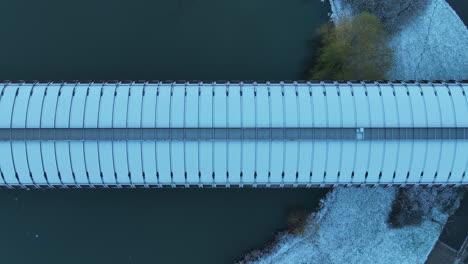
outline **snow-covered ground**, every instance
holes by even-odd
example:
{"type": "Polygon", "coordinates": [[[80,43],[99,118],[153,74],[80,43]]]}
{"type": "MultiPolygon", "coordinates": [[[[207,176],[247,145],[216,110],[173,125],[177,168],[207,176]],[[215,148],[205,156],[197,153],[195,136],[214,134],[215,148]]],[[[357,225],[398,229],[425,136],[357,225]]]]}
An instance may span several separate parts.
{"type": "Polygon", "coordinates": [[[432,217],[435,221],[424,221],[420,227],[407,227],[400,229],[392,229],[387,226],[386,220],[396,193],[396,188],[337,188],[328,194],[322,204],[322,209],[315,215],[310,216],[308,225],[303,235],[295,235],[287,234],[281,235],[273,248],[257,259],[247,260],[240,263],[257,263],[261,264],[278,263],[318,263],[322,264],[349,263],[371,263],[375,264],[400,263],[416,264],[424,262],[438,238],[443,227],[442,223],[446,222],[448,216],[434,209],[432,217]]]}
{"type": "MultiPolygon", "coordinates": [[[[392,229],[387,226],[386,221],[396,194],[396,188],[335,188],[322,202],[322,208],[316,215],[311,215],[305,231],[303,235],[283,234],[279,236],[273,246],[263,253],[253,253],[240,263],[278,264],[285,263],[318,263],[322,264],[351,263],[402,263],[415,264],[424,263],[438,238],[448,217],[436,209],[432,210],[432,221],[426,219],[420,227],[407,227],[400,229],[392,229]]],[[[391,38],[391,45],[395,51],[395,64],[386,78],[390,79],[411,80],[429,80],[468,79],[468,30],[452,8],[443,0],[431,0],[429,6],[391,38]]],[[[353,15],[350,7],[345,5],[339,0],[330,0],[334,20],[346,15],[353,15]]]]}
{"type": "Polygon", "coordinates": [[[392,39],[391,44],[395,51],[395,64],[388,75],[388,79],[413,80],[429,80],[468,79],[468,30],[453,9],[443,0],[432,0],[427,8],[392,39]]]}
{"type": "MultiPolygon", "coordinates": [[[[394,80],[448,80],[452,79],[463,80],[468,79],[468,29],[447,2],[443,0],[430,0],[428,6],[402,29],[393,36],[390,43],[395,52],[395,59],[393,67],[387,75],[387,79],[394,80]]],[[[336,21],[340,17],[352,15],[351,7],[340,0],[330,0],[332,11],[332,19],[336,21]]]]}

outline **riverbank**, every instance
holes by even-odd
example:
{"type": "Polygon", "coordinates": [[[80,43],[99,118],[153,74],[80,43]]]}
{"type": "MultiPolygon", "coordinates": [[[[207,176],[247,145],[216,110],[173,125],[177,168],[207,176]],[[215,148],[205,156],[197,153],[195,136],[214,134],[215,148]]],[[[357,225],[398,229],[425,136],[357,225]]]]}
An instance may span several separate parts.
{"type": "Polygon", "coordinates": [[[0,237],[0,246],[4,263],[12,264],[27,263],[75,264],[132,263],[200,263],[207,264],[232,263],[253,248],[261,247],[273,238],[277,230],[286,228],[288,211],[298,208],[306,210],[314,210],[325,195],[328,189],[236,189],[219,189],[206,188],[202,189],[76,189],[38,190],[4,190],[0,191],[1,222],[4,228],[0,237]]]}
{"type": "MultiPolygon", "coordinates": [[[[392,229],[387,226],[386,221],[396,195],[396,188],[349,188],[335,188],[322,202],[322,209],[309,217],[309,221],[302,236],[285,233],[278,236],[276,242],[262,250],[253,252],[245,257],[239,264],[252,263],[264,264],[271,263],[319,263],[323,264],[344,263],[405,263],[412,264],[425,262],[440,234],[449,216],[435,208],[420,226],[392,229]]],[[[430,0],[429,5],[400,30],[396,30],[389,41],[395,52],[395,59],[391,70],[387,75],[387,79],[411,80],[468,79],[468,30],[458,16],[444,0],[430,0]]],[[[341,17],[353,15],[351,7],[343,4],[341,0],[330,0],[332,12],[331,18],[335,21],[341,17]]]]}
{"type": "MultiPolygon", "coordinates": [[[[396,30],[396,33],[391,36],[390,45],[394,50],[395,57],[393,66],[387,75],[387,79],[394,80],[442,80],[457,79],[459,80],[468,79],[468,29],[448,3],[443,0],[430,0],[428,6],[417,15],[401,30],[396,30]]],[[[353,15],[351,7],[345,4],[340,0],[330,0],[331,7],[333,12],[332,19],[335,21],[341,17],[353,15]]]]}
{"type": "Polygon", "coordinates": [[[387,226],[386,221],[396,194],[396,188],[335,188],[322,202],[322,209],[314,215],[310,215],[309,222],[303,235],[284,234],[277,239],[277,243],[265,252],[254,253],[238,264],[254,263],[261,264],[276,263],[280,264],[299,263],[319,263],[323,264],[346,263],[373,263],[377,264],[398,263],[424,263],[439,235],[448,216],[436,210],[432,210],[431,221],[424,221],[420,227],[406,227],[399,229],[392,229],[387,226]]]}

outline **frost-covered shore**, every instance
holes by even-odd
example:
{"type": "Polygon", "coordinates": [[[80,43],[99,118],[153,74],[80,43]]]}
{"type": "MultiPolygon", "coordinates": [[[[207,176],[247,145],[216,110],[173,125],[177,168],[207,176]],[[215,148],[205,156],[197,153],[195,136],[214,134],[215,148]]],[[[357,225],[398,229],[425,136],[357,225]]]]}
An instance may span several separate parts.
{"type": "MultiPolygon", "coordinates": [[[[324,264],[347,263],[370,263],[377,264],[392,263],[411,264],[424,263],[441,233],[448,216],[437,209],[432,210],[431,220],[427,219],[419,227],[405,227],[401,229],[392,229],[387,226],[386,221],[397,192],[397,188],[335,188],[322,202],[322,207],[320,211],[310,216],[304,234],[296,235],[287,233],[279,235],[273,245],[262,252],[251,252],[241,263],[277,264],[288,263],[317,263],[324,264]]],[[[395,52],[395,59],[393,67],[387,76],[388,79],[411,80],[429,80],[468,79],[468,30],[453,9],[443,0],[430,0],[429,5],[402,29],[393,35],[390,42],[395,52]]],[[[333,20],[352,15],[352,8],[343,4],[341,0],[330,0],[333,20]]]]}
{"type": "Polygon", "coordinates": [[[266,252],[254,255],[239,263],[256,263],[260,264],[279,263],[317,263],[324,264],[347,263],[351,264],[372,263],[377,264],[396,263],[409,264],[424,263],[439,235],[448,216],[434,209],[431,216],[434,221],[426,220],[420,227],[405,227],[401,229],[392,229],[387,226],[386,221],[396,194],[396,188],[335,188],[322,202],[322,209],[314,215],[310,216],[308,224],[303,235],[282,234],[277,240],[274,246],[266,252]]]}
{"type": "MultiPolygon", "coordinates": [[[[456,80],[468,79],[468,30],[456,13],[445,0],[430,0],[428,6],[398,32],[392,36],[390,43],[395,52],[395,59],[393,67],[387,75],[387,79],[394,80],[441,80],[458,79],[456,80]]],[[[339,17],[348,16],[352,16],[351,7],[345,4],[340,0],[330,0],[332,11],[332,19],[336,21],[339,17]]]]}
{"type": "Polygon", "coordinates": [[[468,31],[466,27],[452,8],[443,0],[432,0],[426,10],[412,21],[398,34],[392,39],[391,44],[395,51],[395,64],[388,75],[388,79],[415,80],[425,79],[428,80],[468,79],[468,31]]]}

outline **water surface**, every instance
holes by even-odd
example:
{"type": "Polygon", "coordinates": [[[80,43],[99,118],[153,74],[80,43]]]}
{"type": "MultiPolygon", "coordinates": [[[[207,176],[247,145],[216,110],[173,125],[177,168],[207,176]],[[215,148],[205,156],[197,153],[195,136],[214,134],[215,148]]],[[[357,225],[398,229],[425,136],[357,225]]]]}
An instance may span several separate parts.
{"type": "Polygon", "coordinates": [[[252,79],[260,80],[301,79],[310,64],[315,46],[316,28],[328,20],[329,6],[317,0],[163,0],[156,1],[144,0],[92,0],[70,1],[53,0],[45,2],[32,0],[1,1],[0,32],[2,39],[0,43],[0,79],[142,79],[175,80],[252,79]]]}
{"type": "Polygon", "coordinates": [[[14,264],[19,263],[77,264],[130,263],[232,263],[253,248],[262,247],[273,238],[277,229],[286,228],[286,218],[288,211],[297,208],[313,210],[317,204],[317,200],[325,193],[325,189],[207,189],[91,190],[46,190],[16,191],[4,190],[0,191],[0,222],[2,226],[2,233],[0,237],[0,251],[4,263],[14,264]]]}
{"type": "MultiPolygon", "coordinates": [[[[118,0],[46,1],[16,0],[0,2],[0,35],[0,79],[145,79],[174,80],[267,80],[302,79],[309,66],[316,47],[316,29],[328,20],[329,6],[317,0],[139,0],[130,1],[118,0]]],[[[313,209],[324,194],[324,190],[274,190],[238,189],[170,190],[153,189],[149,190],[94,190],[0,191],[0,222],[2,229],[0,240],[0,252],[4,263],[45,263],[49,264],[76,263],[139,263],[233,263],[253,248],[261,247],[273,238],[276,231],[285,228],[287,211],[294,207],[313,209]]]]}

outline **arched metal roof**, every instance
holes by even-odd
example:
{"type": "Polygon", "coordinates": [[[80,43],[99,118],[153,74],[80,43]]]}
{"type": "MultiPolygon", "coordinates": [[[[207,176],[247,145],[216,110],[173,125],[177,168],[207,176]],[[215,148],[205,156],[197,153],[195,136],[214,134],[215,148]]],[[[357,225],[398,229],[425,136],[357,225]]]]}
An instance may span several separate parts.
{"type": "Polygon", "coordinates": [[[237,186],[313,186],[379,184],[467,184],[468,180],[465,176],[468,168],[468,85],[464,82],[437,82],[309,83],[255,83],[123,82],[79,83],[2,82],[0,86],[0,185],[7,186],[237,186]]]}

